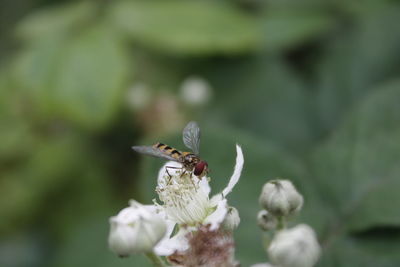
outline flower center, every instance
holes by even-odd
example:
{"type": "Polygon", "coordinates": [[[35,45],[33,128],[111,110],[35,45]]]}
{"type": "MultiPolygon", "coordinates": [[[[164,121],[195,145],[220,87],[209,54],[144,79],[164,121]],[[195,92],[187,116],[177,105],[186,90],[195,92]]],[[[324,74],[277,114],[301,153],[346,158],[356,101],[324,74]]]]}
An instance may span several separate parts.
{"type": "Polygon", "coordinates": [[[162,178],[158,181],[158,185],[156,188],[159,198],[163,202],[163,206],[169,218],[174,221],[180,224],[196,225],[204,220],[208,214],[209,210],[209,203],[208,192],[205,192],[199,185],[199,179],[190,172],[184,169],[178,169],[173,171],[168,170],[162,178]]]}

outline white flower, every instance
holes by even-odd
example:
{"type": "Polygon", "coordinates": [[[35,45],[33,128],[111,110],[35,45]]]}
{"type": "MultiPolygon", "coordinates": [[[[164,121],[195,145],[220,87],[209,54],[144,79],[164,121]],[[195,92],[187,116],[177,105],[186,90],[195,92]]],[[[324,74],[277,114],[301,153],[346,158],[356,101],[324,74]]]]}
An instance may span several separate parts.
{"type": "Polygon", "coordinates": [[[166,223],[162,217],[156,213],[155,205],[144,205],[132,200],[130,203],[130,207],[125,208],[118,213],[118,215],[110,218],[110,225],[111,227],[108,240],[109,246],[112,251],[120,256],[127,256],[133,254],[151,252],[156,244],[164,237],[167,229],[166,223]]]}
{"type": "Polygon", "coordinates": [[[258,225],[262,230],[267,231],[275,229],[277,226],[277,222],[278,224],[277,218],[275,217],[270,213],[266,210],[261,210],[257,215],[257,221],[258,225]]]}
{"type": "Polygon", "coordinates": [[[181,86],[181,96],[184,102],[192,105],[196,105],[196,106],[204,104],[208,102],[211,96],[211,88],[208,82],[204,79],[199,77],[193,76],[189,77],[184,80],[181,86]]]}
{"type": "Polygon", "coordinates": [[[301,208],[303,204],[303,197],[298,192],[291,182],[287,180],[274,180],[267,183],[263,186],[262,192],[259,199],[260,205],[272,214],[276,216],[289,216],[294,214],[298,212],[301,208]]]}
{"type": "Polygon", "coordinates": [[[160,199],[163,203],[157,205],[160,210],[165,213],[166,217],[170,224],[179,224],[179,231],[174,237],[165,239],[156,247],[155,252],[160,255],[169,255],[176,251],[184,251],[188,247],[186,238],[185,237],[189,232],[194,231],[201,225],[209,225],[211,231],[219,229],[227,214],[228,208],[226,197],[232,190],[238,181],[240,177],[244,162],[243,155],[241,148],[237,144],[236,149],[237,153],[235,169],[226,188],[220,193],[214,196],[210,199],[209,197],[210,189],[208,176],[200,179],[191,173],[183,169],[181,164],[174,162],[168,162],[161,168],[158,178],[158,185],[156,189],[160,199]]]}
{"type": "Polygon", "coordinates": [[[210,190],[206,176],[200,180],[190,172],[183,169],[181,164],[177,162],[167,162],[161,169],[159,172],[157,191],[159,198],[163,203],[162,207],[170,220],[180,224],[194,225],[204,220],[210,212],[211,207],[208,194],[210,190]],[[167,174],[166,167],[168,171],[167,174]]]}
{"type": "Polygon", "coordinates": [[[320,247],[317,240],[316,235],[312,228],[304,224],[302,224],[295,227],[278,232],[271,243],[268,249],[268,254],[272,262],[273,263],[279,266],[286,267],[312,267],[317,261],[320,254],[320,247]]]}

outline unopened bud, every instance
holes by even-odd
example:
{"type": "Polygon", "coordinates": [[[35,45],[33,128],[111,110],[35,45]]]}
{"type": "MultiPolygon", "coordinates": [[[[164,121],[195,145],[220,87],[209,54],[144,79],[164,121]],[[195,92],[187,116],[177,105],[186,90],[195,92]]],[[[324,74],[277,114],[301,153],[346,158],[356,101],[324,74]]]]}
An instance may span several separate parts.
{"type": "Polygon", "coordinates": [[[320,248],[315,233],[312,228],[307,225],[303,224],[290,229],[283,230],[277,233],[270,245],[268,249],[268,255],[273,264],[282,267],[312,267],[317,261],[320,254],[320,248]]]}
{"type": "Polygon", "coordinates": [[[238,226],[240,222],[240,219],[239,214],[236,208],[232,207],[229,207],[226,215],[223,222],[222,221],[222,226],[225,230],[230,231],[231,231],[235,230],[238,226]]]}
{"type": "Polygon", "coordinates": [[[275,229],[277,225],[277,218],[270,213],[266,210],[260,210],[257,216],[257,221],[258,225],[262,230],[267,231],[275,229]]]}
{"type": "Polygon", "coordinates": [[[118,215],[110,218],[110,223],[111,227],[108,240],[109,246],[112,251],[122,257],[133,254],[151,252],[153,248],[164,236],[166,232],[166,224],[163,218],[156,214],[153,206],[146,206],[134,201],[130,201],[130,207],[124,209],[119,212],[118,215]]]}
{"type": "Polygon", "coordinates": [[[269,182],[264,185],[259,200],[260,205],[268,211],[275,216],[289,216],[294,214],[298,212],[301,208],[303,204],[303,197],[298,192],[294,186],[290,181],[286,180],[274,180],[269,182]]]}

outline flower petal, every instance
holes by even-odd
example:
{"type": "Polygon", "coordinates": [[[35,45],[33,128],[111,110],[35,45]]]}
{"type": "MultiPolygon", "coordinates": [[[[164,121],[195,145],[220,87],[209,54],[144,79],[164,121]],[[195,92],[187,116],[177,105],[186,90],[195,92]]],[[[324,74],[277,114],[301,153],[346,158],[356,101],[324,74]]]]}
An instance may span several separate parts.
{"type": "Polygon", "coordinates": [[[154,251],[157,255],[162,256],[168,256],[173,254],[174,252],[179,251],[179,252],[187,250],[189,247],[188,241],[186,237],[187,233],[188,233],[194,229],[184,228],[182,227],[178,232],[176,235],[171,238],[168,237],[163,239],[155,246],[154,251]]]}
{"type": "Polygon", "coordinates": [[[158,178],[157,181],[159,185],[160,183],[160,182],[164,180],[165,175],[167,175],[167,172],[166,167],[172,167],[174,168],[169,168],[168,171],[169,175],[174,176],[172,175],[177,175],[177,174],[180,170],[183,167],[181,163],[173,161],[168,161],[161,167],[158,174],[158,178]]]}
{"type": "Polygon", "coordinates": [[[220,225],[223,221],[224,220],[228,210],[227,201],[226,199],[223,199],[219,201],[216,207],[215,211],[205,218],[204,222],[202,223],[205,225],[210,224],[210,230],[212,230],[213,231],[218,229],[220,225]]]}
{"type": "Polygon", "coordinates": [[[177,223],[169,219],[165,211],[162,207],[153,205],[153,206],[156,210],[156,214],[157,212],[165,221],[167,228],[166,234],[160,242],[161,242],[165,239],[169,239],[173,232],[176,224],[177,223]]]}
{"type": "Polygon", "coordinates": [[[211,190],[209,183],[209,181],[208,177],[204,176],[206,177],[203,177],[199,182],[198,180],[198,184],[200,188],[200,190],[201,190],[205,193],[203,194],[209,195],[209,194],[211,190]]]}
{"type": "Polygon", "coordinates": [[[236,159],[236,163],[234,171],[227,186],[222,192],[223,196],[226,197],[232,190],[234,186],[235,186],[239,179],[243,168],[244,160],[243,153],[241,147],[238,145],[236,145],[237,156],[236,159]]]}

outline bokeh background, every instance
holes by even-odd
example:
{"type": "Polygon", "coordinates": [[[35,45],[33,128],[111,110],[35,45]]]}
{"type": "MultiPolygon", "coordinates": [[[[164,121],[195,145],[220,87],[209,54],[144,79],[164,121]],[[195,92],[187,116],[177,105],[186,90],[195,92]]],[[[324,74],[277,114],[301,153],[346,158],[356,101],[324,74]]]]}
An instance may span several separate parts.
{"type": "Polygon", "coordinates": [[[241,180],[229,197],[229,203],[239,209],[242,222],[236,233],[237,255],[243,266],[267,261],[255,217],[259,208],[258,197],[263,183],[276,177],[291,179],[305,198],[304,210],[290,224],[306,223],[315,228],[324,250],[318,266],[400,266],[400,78],[400,6],[397,1],[373,0],[357,1],[335,0],[200,0],[96,1],[2,0],[0,8],[0,266],[75,266],[148,266],[147,259],[140,255],[121,260],[107,249],[108,218],[126,206],[130,198],[149,204],[155,196],[156,173],[164,161],[137,155],[129,148],[133,145],[148,145],[160,141],[184,150],[181,132],[187,121],[197,120],[202,128],[201,156],[210,163],[213,192],[221,190],[227,182],[233,169],[236,143],[242,144],[245,155],[245,167],[241,180]]]}

